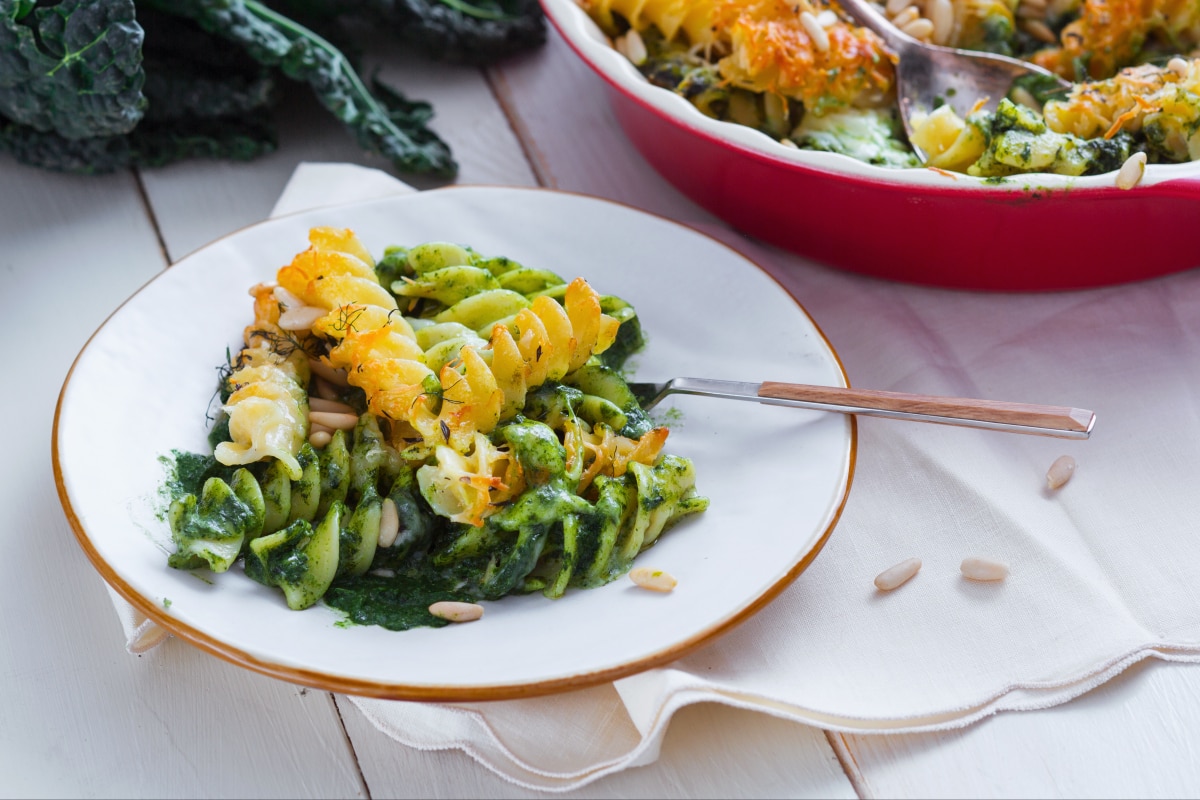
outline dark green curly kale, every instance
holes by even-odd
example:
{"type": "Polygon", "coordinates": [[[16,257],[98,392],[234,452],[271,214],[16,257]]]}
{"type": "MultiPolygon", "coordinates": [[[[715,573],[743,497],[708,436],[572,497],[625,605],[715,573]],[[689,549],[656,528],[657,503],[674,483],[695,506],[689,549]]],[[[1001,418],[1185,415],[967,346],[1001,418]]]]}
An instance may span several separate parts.
{"type": "Polygon", "coordinates": [[[543,45],[546,36],[544,15],[537,0],[368,0],[366,11],[373,15],[402,41],[431,58],[456,63],[484,65],[515,53],[543,45]]]}
{"type": "Polygon", "coordinates": [[[40,5],[31,0],[0,0],[0,113],[14,123],[70,139],[126,134],[138,124],[144,111],[142,53],[143,29],[135,22],[134,0],[65,0],[53,5],[40,5]]]}
{"type": "Polygon", "coordinates": [[[343,53],[314,32],[255,0],[144,0],[144,4],[162,11],[187,16],[209,33],[237,44],[259,63],[279,69],[290,78],[308,83],[326,109],[351,129],[364,147],[387,157],[401,170],[451,176],[458,170],[448,147],[435,133],[423,126],[400,127],[382,101],[371,94],[343,53]]]}
{"type": "Polygon", "coordinates": [[[57,130],[0,120],[0,150],[8,150],[21,162],[46,169],[87,174],[104,173],[135,166],[158,167],[186,158],[216,158],[249,160],[276,149],[277,135],[266,114],[276,94],[273,73],[234,48],[212,48],[212,39],[188,20],[139,8],[137,20],[146,35],[140,54],[146,77],[137,103],[145,110],[135,128],[124,134],[104,135],[106,128],[97,127],[98,134],[72,139],[57,130]]]}
{"type": "Polygon", "coordinates": [[[411,100],[374,80],[368,90],[351,60],[359,49],[353,26],[370,25],[429,57],[479,65],[544,42],[546,25],[537,0],[139,0],[0,0],[0,148],[23,162],[50,169],[96,174],[132,166],[156,166],[191,157],[250,159],[275,148],[277,138],[269,116],[279,74],[309,84],[324,107],[353,131],[362,146],[389,159],[400,171],[452,176],[457,168],[447,145],[426,125],[433,114],[429,103],[411,100]]]}

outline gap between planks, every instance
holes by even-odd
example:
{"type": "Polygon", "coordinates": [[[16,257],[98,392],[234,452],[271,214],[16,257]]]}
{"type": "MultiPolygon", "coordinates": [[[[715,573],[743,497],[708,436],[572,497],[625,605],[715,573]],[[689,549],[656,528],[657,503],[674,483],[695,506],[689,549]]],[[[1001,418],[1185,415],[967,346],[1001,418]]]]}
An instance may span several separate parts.
{"type": "Polygon", "coordinates": [[[151,202],[139,170],[131,167],[130,171],[141,202],[150,222],[163,259],[164,269],[170,267],[172,263],[162,230],[156,213],[151,202]]]}
{"type": "Polygon", "coordinates": [[[852,752],[843,735],[837,731],[824,730],[825,736],[830,745],[854,791],[861,800],[873,800],[874,795],[870,789],[865,777],[859,768],[852,752]]]}
{"type": "Polygon", "coordinates": [[[549,166],[548,160],[539,151],[535,138],[516,110],[515,98],[505,76],[500,68],[488,67],[482,69],[484,79],[497,102],[533,172],[539,186],[546,188],[558,188],[549,166]]]}
{"type": "Polygon", "coordinates": [[[353,761],[363,795],[368,800],[372,800],[372,794],[359,760],[355,746],[346,726],[337,697],[334,693],[326,692],[335,710],[342,735],[353,761]]]}

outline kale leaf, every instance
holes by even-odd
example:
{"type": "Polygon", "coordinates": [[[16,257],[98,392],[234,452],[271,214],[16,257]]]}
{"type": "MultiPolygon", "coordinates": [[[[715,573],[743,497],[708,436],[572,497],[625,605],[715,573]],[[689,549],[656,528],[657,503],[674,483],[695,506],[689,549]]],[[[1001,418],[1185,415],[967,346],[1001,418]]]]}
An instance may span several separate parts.
{"type": "Polygon", "coordinates": [[[123,134],[133,129],[144,112],[142,53],[143,30],[136,22],[133,0],[66,0],[45,6],[26,0],[0,0],[0,113],[13,122],[69,139],[123,134]]]}
{"type": "Polygon", "coordinates": [[[521,51],[541,46],[545,40],[545,21],[538,0],[368,0],[368,10],[400,40],[428,57],[449,62],[479,65],[487,64],[521,51]]]}
{"type": "Polygon", "coordinates": [[[458,170],[448,147],[433,131],[422,125],[403,128],[396,124],[384,103],[371,94],[343,53],[317,34],[255,0],[144,0],[148,6],[188,17],[209,33],[237,44],[259,63],[278,68],[290,78],[308,83],[324,107],[353,131],[361,145],[388,158],[399,170],[451,176],[458,170]]]}
{"type": "Polygon", "coordinates": [[[359,49],[353,26],[370,25],[426,56],[480,65],[544,42],[545,22],[537,0],[25,0],[0,0],[0,148],[26,163],[60,171],[99,173],[134,166],[155,166],[190,157],[249,159],[275,148],[277,138],[268,110],[275,100],[279,75],[308,84],[324,107],[350,129],[364,148],[388,158],[399,171],[451,177],[458,170],[447,144],[427,126],[434,112],[429,103],[412,100],[372,78],[369,89],[354,64],[359,49]]]}

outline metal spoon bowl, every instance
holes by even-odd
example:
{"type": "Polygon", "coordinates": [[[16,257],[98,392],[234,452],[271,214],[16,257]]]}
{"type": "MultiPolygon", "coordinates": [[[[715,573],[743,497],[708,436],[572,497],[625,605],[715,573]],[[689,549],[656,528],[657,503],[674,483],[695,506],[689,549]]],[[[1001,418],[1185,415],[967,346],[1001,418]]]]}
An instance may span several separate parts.
{"type": "MultiPolygon", "coordinates": [[[[867,0],[839,0],[841,7],[858,23],[878,34],[897,57],[896,78],[898,103],[903,124],[911,142],[912,137],[911,116],[918,112],[929,113],[941,104],[949,105],[964,118],[978,100],[986,98],[984,108],[993,109],[1008,95],[1015,79],[1032,73],[1050,79],[1066,90],[1073,85],[1057,75],[1033,64],[1013,58],[994,54],[926,44],[899,30],[867,0]]],[[[912,149],[924,163],[928,155],[913,143],[912,149]]]]}

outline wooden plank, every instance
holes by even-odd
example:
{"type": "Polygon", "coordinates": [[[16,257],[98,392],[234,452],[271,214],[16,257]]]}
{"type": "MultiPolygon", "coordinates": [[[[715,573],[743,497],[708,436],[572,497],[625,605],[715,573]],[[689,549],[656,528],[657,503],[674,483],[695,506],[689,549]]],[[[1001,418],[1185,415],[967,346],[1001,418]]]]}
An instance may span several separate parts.
{"type": "Polygon", "coordinates": [[[1196,757],[1196,719],[1200,718],[1200,668],[1193,665],[1165,664],[1149,660],[1135,666],[1109,683],[1065,705],[1045,710],[1002,714],[960,731],[902,736],[844,736],[852,754],[865,797],[1071,798],[1076,797],[1192,797],[1200,783],[1200,761],[1196,757]]]}
{"type": "Polygon", "coordinates": [[[579,60],[553,28],[544,48],[506,62],[492,69],[493,83],[543,185],[618,201],[647,211],[690,223],[714,223],[716,219],[658,176],[625,137],[610,108],[604,82],[579,60]]]}
{"type": "MultiPolygon", "coordinates": [[[[857,796],[821,731],[760,714],[714,704],[699,704],[679,710],[666,733],[658,760],[648,766],[628,769],[599,779],[579,789],[558,794],[562,798],[767,798],[771,797],[852,798],[857,796]]],[[[460,750],[418,751],[381,736],[351,702],[338,698],[347,730],[355,744],[367,786],[374,797],[421,798],[487,797],[492,798],[534,798],[547,796],[503,779],[460,750]]],[[[613,691],[614,714],[624,714],[613,691]]]]}
{"type": "Polygon", "coordinates": [[[77,545],[58,501],[50,463],[50,432],[57,394],[73,359],[93,331],[116,306],[166,265],[134,178],[128,173],[99,177],[65,176],[24,168],[0,156],[0,278],[0,312],[14,345],[14,380],[0,397],[0,412],[6,420],[6,457],[0,464],[0,531],[5,553],[0,566],[0,704],[4,723],[0,727],[0,792],[8,796],[363,796],[358,774],[330,699],[239,670],[175,640],[140,659],[125,653],[122,631],[103,585],[77,545]]]}

